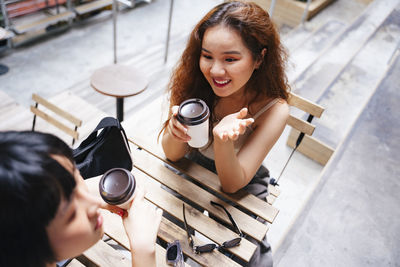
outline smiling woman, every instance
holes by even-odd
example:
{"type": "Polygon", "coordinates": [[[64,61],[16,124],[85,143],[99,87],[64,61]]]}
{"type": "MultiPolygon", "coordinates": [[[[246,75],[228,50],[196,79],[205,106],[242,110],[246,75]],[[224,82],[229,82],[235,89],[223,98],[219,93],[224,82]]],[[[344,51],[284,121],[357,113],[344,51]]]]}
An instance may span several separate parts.
{"type": "MultiPolygon", "coordinates": [[[[257,69],[261,63],[260,59],[254,60],[251,51],[245,46],[239,33],[225,26],[215,26],[206,31],[203,39],[202,50],[199,63],[201,71],[211,87],[215,95],[219,97],[226,97],[236,95],[240,97],[244,96],[245,92],[245,85],[252,75],[255,69],[257,69]],[[224,39],[224,42],[219,41],[224,39]]],[[[265,54],[266,50],[264,47],[261,54],[265,54]]]]}
{"type": "Polygon", "coordinates": [[[137,266],[155,266],[155,240],[161,217],[161,212],[150,209],[143,200],[143,192],[139,192],[127,212],[106,204],[99,196],[91,195],[74,163],[71,150],[63,141],[53,135],[36,132],[0,132],[0,202],[2,206],[0,210],[0,235],[2,239],[0,243],[0,266],[55,266],[57,261],[78,256],[99,241],[103,234],[103,219],[100,213],[100,208],[105,208],[115,212],[124,212],[123,223],[130,242],[132,254],[132,265],[137,266]],[[134,251],[138,246],[142,249],[134,251]],[[150,225],[148,221],[155,222],[150,225]]]}
{"type": "MultiPolygon", "coordinates": [[[[289,109],[287,103],[289,88],[284,70],[287,57],[277,31],[268,14],[255,3],[243,1],[227,1],[215,7],[203,17],[193,30],[185,50],[173,74],[169,85],[170,101],[170,110],[168,119],[164,124],[162,135],[162,144],[165,155],[169,160],[176,161],[186,156],[212,171],[217,173],[222,189],[228,193],[235,193],[242,188],[264,200],[268,195],[269,171],[261,164],[282,133],[289,115],[289,109]],[[177,120],[178,106],[184,101],[191,98],[202,99],[210,109],[209,132],[209,143],[203,147],[195,149],[187,143],[192,139],[188,134],[188,128],[177,120]]],[[[258,250],[250,261],[250,266],[272,266],[270,245],[265,240],[258,244],[258,250]]]]}

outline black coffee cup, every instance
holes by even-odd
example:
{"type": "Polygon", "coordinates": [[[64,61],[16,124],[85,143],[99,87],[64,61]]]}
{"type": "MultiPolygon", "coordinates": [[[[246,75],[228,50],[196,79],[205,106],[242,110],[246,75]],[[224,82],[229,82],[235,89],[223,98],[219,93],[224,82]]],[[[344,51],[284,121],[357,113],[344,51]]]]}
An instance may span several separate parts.
{"type": "Polygon", "coordinates": [[[131,201],[133,199],[136,187],[136,182],[135,178],[131,172],[123,168],[114,168],[109,170],[104,174],[100,180],[99,184],[99,188],[100,194],[104,201],[109,204],[118,206],[124,209],[128,209],[131,201]]]}

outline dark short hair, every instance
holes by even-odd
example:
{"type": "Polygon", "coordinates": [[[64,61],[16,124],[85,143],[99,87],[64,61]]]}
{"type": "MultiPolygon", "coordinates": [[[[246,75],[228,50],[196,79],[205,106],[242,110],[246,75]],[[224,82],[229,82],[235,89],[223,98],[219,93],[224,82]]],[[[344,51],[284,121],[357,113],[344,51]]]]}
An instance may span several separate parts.
{"type": "Polygon", "coordinates": [[[44,266],[48,263],[56,260],[47,236],[46,227],[55,216],[63,195],[68,201],[76,185],[74,176],[59,163],[52,155],[64,156],[72,162],[74,162],[71,149],[61,140],[53,135],[37,132],[0,132],[0,238],[0,266],[44,266]]]}

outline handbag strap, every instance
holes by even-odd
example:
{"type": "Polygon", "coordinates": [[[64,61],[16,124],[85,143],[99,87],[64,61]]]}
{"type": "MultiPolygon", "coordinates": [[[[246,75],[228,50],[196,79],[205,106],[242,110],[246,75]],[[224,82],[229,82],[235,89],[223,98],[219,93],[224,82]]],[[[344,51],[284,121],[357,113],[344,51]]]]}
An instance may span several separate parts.
{"type": "Polygon", "coordinates": [[[97,132],[97,131],[106,127],[111,127],[113,126],[119,128],[117,129],[122,129],[122,127],[119,121],[116,119],[112,117],[106,117],[102,119],[97,126],[93,131],[93,132],[97,132]]]}
{"type": "MultiPolygon", "coordinates": [[[[121,132],[125,138],[125,142],[127,142],[127,138],[125,132],[120,123],[118,120],[112,117],[104,117],[99,123],[95,129],[92,132],[81,144],[78,148],[73,151],[78,154],[80,150],[84,151],[86,147],[90,144],[95,140],[97,136],[97,132],[102,129],[109,127],[117,127],[121,132]]],[[[128,147],[129,149],[129,144],[128,147]]]]}
{"type": "Polygon", "coordinates": [[[93,132],[93,133],[96,132],[101,129],[108,127],[117,127],[120,131],[123,137],[125,145],[126,146],[128,151],[131,152],[127,137],[125,131],[119,121],[119,120],[113,117],[106,117],[101,120],[96,128],[93,132]]]}

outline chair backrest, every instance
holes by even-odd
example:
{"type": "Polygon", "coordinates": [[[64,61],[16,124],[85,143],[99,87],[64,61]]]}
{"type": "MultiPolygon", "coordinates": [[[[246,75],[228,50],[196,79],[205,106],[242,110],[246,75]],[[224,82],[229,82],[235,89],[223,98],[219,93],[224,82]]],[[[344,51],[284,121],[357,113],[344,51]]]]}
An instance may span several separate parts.
{"type": "Polygon", "coordinates": [[[310,115],[306,122],[306,120],[290,115],[288,119],[287,124],[301,132],[308,135],[312,135],[315,129],[315,125],[311,124],[311,121],[313,117],[320,118],[324,111],[323,107],[308,100],[291,92],[289,94],[288,104],[302,110],[312,116],[310,119],[310,115]]]}
{"type": "Polygon", "coordinates": [[[290,115],[287,124],[293,128],[289,135],[287,143],[290,147],[294,147],[298,146],[297,150],[312,159],[323,165],[325,165],[334,151],[334,149],[313,137],[311,136],[314,132],[316,126],[311,123],[314,117],[320,118],[324,111],[323,107],[304,98],[291,92],[289,94],[288,104],[297,108],[309,114],[307,120],[306,120],[290,115]]]}
{"type": "Polygon", "coordinates": [[[35,103],[35,107],[31,105],[30,110],[34,115],[32,127],[33,132],[35,128],[36,118],[37,115],[49,123],[53,125],[67,134],[72,137],[72,145],[74,144],[75,140],[79,138],[78,127],[82,126],[82,121],[66,111],[65,111],[36,94],[32,94],[32,99],[35,103]],[[65,124],[57,119],[57,118],[47,111],[51,111],[66,120],[73,124],[73,129],[65,124]],[[45,107],[48,110],[40,110],[38,107],[39,104],[45,107]]]}

